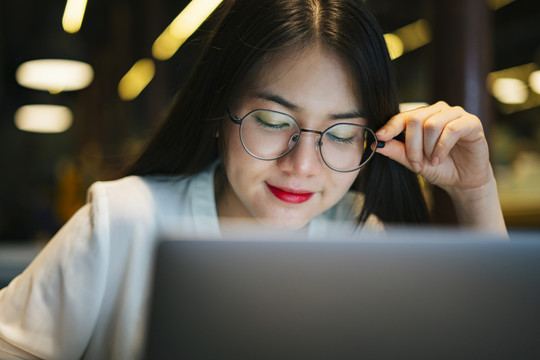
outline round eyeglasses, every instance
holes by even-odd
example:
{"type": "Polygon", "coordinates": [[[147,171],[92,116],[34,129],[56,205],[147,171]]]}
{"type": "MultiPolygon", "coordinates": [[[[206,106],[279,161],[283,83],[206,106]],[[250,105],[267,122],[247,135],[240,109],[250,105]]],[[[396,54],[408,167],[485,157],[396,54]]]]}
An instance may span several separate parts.
{"type": "Polygon", "coordinates": [[[347,123],[338,123],[321,132],[314,130],[300,128],[296,120],[289,115],[271,110],[254,110],[240,119],[229,113],[230,121],[241,126],[239,130],[241,142],[245,150],[252,156],[261,160],[276,160],[288,154],[298,143],[303,132],[319,134],[317,146],[323,161],[330,169],[339,172],[351,172],[360,169],[372,158],[375,152],[372,148],[383,147],[385,143],[378,141],[373,130],[363,125],[347,123]]]}

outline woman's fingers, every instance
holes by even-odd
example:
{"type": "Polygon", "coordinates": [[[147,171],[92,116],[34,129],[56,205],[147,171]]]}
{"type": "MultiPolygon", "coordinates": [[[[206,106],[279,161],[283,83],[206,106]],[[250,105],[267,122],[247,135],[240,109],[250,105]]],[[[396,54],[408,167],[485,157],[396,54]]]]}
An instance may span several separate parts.
{"type": "Polygon", "coordinates": [[[415,171],[408,159],[406,154],[405,145],[403,142],[397,140],[393,140],[386,141],[384,148],[378,148],[377,152],[401,164],[410,170],[415,171]]]}
{"type": "Polygon", "coordinates": [[[477,188],[487,183],[492,175],[491,167],[489,163],[489,153],[482,125],[478,118],[459,107],[451,107],[444,103],[438,103],[431,106],[398,114],[390,119],[376,134],[378,139],[385,142],[384,148],[380,148],[376,151],[394,160],[411,170],[421,174],[430,182],[446,189],[456,189],[477,188]],[[405,131],[405,142],[394,138],[405,131]]]}
{"type": "Polygon", "coordinates": [[[388,141],[405,131],[405,152],[408,163],[408,167],[419,173],[423,167],[425,155],[431,161],[431,155],[436,144],[441,131],[444,126],[442,118],[439,114],[444,113],[449,107],[446,103],[440,102],[431,106],[415,109],[398,114],[393,117],[376,133],[379,140],[388,141]],[[438,115],[426,128],[426,120],[432,118],[438,115]]]}
{"type": "Polygon", "coordinates": [[[430,134],[416,137],[424,139],[424,147],[429,147],[425,152],[421,152],[422,160],[418,160],[414,157],[419,152],[416,148],[416,154],[411,156],[411,148],[414,146],[410,142],[410,133],[417,132],[413,125],[410,131],[407,126],[406,143],[393,139],[385,142],[385,147],[381,149],[377,149],[378,152],[395,160],[413,171],[419,172],[418,168],[414,165],[414,162],[421,164],[428,160],[432,165],[438,165],[444,161],[449,155],[451,151],[460,140],[467,141],[473,141],[478,140],[481,136],[481,128],[477,122],[477,118],[471,115],[467,114],[447,122],[438,119],[437,124],[432,126],[443,130],[426,130],[424,126],[424,133],[430,134]],[[435,143],[432,145],[427,145],[427,143],[435,143]]]}
{"type": "Polygon", "coordinates": [[[423,145],[423,123],[419,121],[414,118],[410,118],[406,123],[405,138],[405,146],[406,156],[411,166],[415,172],[420,172],[422,169],[424,160],[423,145]]]}
{"type": "MultiPolygon", "coordinates": [[[[439,112],[432,115],[426,119],[423,125],[423,137],[424,139],[423,148],[425,156],[429,159],[432,165],[438,165],[441,160],[441,155],[434,152],[434,151],[441,138],[443,132],[452,122],[461,118],[466,112],[460,107],[449,107],[448,109],[439,112]]],[[[458,130],[455,127],[456,123],[447,128],[451,131],[458,130]]],[[[442,156],[448,155],[446,154],[442,156]]]]}
{"type": "Polygon", "coordinates": [[[433,157],[437,157],[443,162],[460,140],[471,143],[480,139],[483,138],[483,129],[477,117],[466,113],[465,114],[454,120],[446,124],[434,149],[433,150],[433,157]]]}
{"type": "Polygon", "coordinates": [[[442,101],[431,106],[420,108],[395,115],[377,132],[378,139],[387,143],[388,148],[384,151],[378,151],[393,158],[414,171],[419,172],[423,169],[426,161],[433,165],[438,165],[444,161],[458,142],[472,142],[481,138],[483,133],[480,121],[477,117],[468,113],[462,107],[451,107],[442,101]],[[391,145],[391,141],[402,132],[405,132],[405,143],[391,145]]]}
{"type": "Polygon", "coordinates": [[[379,129],[376,134],[379,139],[383,141],[387,141],[396,137],[406,129],[406,124],[410,121],[424,122],[425,119],[449,107],[445,102],[439,102],[433,105],[422,107],[397,114],[388,120],[388,122],[379,129]]]}

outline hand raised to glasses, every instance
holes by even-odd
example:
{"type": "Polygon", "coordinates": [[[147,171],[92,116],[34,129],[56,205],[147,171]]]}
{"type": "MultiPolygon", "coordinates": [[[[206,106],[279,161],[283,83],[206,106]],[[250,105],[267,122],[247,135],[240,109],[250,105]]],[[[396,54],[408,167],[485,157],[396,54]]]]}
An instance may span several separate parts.
{"type": "Polygon", "coordinates": [[[437,185],[446,190],[457,189],[472,189],[480,187],[490,182],[493,175],[489,161],[489,152],[482,125],[477,117],[467,112],[462,107],[451,107],[443,101],[435,104],[400,113],[391,118],[376,134],[379,140],[385,141],[385,147],[376,151],[400,163],[411,170],[419,173],[431,183],[437,185]],[[398,135],[405,130],[405,143],[394,139],[398,135]]]}
{"type": "Polygon", "coordinates": [[[427,181],[444,189],[452,198],[460,223],[482,229],[506,234],[506,229],[498,197],[496,184],[489,158],[489,152],[484,132],[480,120],[460,107],[451,107],[443,101],[436,104],[400,113],[394,116],[382,127],[376,133],[378,139],[385,142],[385,146],[376,151],[400,163],[406,167],[422,175],[427,181]],[[405,142],[394,139],[397,135],[405,131],[405,142]]]}

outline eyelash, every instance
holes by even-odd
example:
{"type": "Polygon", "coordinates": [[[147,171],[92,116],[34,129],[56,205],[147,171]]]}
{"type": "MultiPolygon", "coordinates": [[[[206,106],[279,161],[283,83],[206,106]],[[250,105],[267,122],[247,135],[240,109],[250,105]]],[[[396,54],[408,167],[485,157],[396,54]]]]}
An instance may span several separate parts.
{"type": "Polygon", "coordinates": [[[279,124],[277,125],[269,123],[257,117],[258,126],[261,126],[273,129],[277,129],[278,130],[288,126],[288,124],[279,124]]]}
{"type": "Polygon", "coordinates": [[[338,137],[334,135],[328,133],[326,134],[331,140],[332,141],[340,143],[350,144],[354,143],[354,139],[352,138],[344,138],[338,137]]]}

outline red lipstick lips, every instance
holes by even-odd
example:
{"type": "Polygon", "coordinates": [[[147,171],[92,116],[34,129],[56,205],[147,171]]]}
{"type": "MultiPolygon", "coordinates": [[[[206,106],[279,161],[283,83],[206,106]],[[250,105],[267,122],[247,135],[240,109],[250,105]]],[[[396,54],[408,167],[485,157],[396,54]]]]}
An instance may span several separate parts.
{"type": "Polygon", "coordinates": [[[292,192],[277,188],[269,184],[267,184],[268,189],[272,192],[272,194],[282,201],[295,204],[299,204],[307,201],[312,197],[314,193],[312,192],[303,193],[299,192],[292,192]]]}

